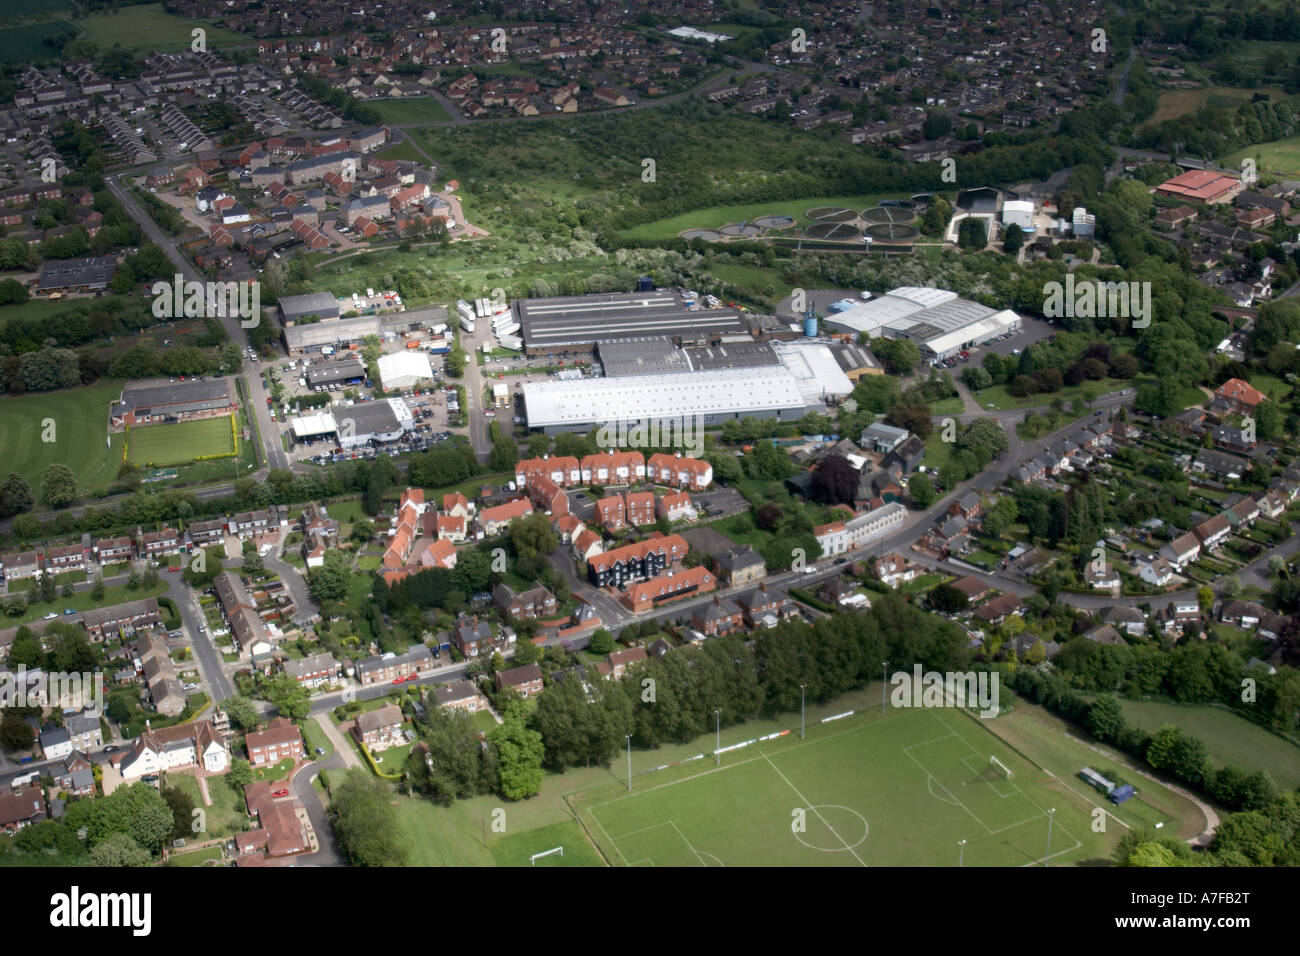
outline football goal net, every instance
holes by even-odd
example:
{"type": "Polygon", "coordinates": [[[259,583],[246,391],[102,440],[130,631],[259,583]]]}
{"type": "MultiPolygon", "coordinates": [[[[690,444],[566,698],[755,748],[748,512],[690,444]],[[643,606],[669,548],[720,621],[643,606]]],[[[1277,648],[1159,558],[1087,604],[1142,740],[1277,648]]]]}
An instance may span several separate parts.
{"type": "Polygon", "coordinates": [[[995,756],[990,755],[990,770],[996,775],[1009,780],[1013,775],[1012,771],[995,756]]]}
{"type": "Polygon", "coordinates": [[[537,859],[556,854],[563,858],[563,846],[559,846],[554,848],[530,855],[530,865],[535,865],[537,859]]]}

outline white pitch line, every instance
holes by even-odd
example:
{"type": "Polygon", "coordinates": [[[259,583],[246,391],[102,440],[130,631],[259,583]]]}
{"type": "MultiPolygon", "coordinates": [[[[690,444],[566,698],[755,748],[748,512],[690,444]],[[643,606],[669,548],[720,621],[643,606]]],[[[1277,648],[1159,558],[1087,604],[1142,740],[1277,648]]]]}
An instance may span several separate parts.
{"type": "Polygon", "coordinates": [[[815,814],[822,823],[828,828],[863,867],[868,866],[850,845],[838,833],[821,814],[779,769],[765,753],[763,757],[777,773],[794,791],[802,803],[815,814]]]}

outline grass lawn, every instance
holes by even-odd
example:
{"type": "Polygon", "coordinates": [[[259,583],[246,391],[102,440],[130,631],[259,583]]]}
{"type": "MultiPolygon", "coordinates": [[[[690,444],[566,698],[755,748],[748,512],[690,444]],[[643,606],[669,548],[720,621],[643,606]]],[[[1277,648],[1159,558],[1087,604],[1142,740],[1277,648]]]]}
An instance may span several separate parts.
{"type": "Polygon", "coordinates": [[[964,404],[960,397],[954,396],[931,404],[931,413],[934,415],[957,415],[964,411],[964,404]]]}
{"type": "Polygon", "coordinates": [[[270,767],[265,767],[254,769],[254,778],[260,781],[275,782],[284,779],[288,774],[294,763],[293,758],[287,758],[270,767]]]}
{"type": "Polygon", "coordinates": [[[480,710],[471,715],[471,721],[475,730],[482,732],[486,732],[491,730],[497,726],[497,721],[491,712],[487,710],[480,710]]]}
{"type": "MultiPolygon", "coordinates": [[[[1292,390],[1292,386],[1284,380],[1265,372],[1257,372],[1251,376],[1250,381],[1251,385],[1275,401],[1286,401],[1292,390]]],[[[1297,152],[1300,157],[1300,137],[1297,137],[1297,152]]]]}
{"type": "Polygon", "coordinates": [[[1219,160],[1219,164],[1227,168],[1240,169],[1242,160],[1248,157],[1256,159],[1257,172],[1263,174],[1271,173],[1287,177],[1300,176],[1300,135],[1273,141],[1256,144],[1230,154],[1219,160]]]}
{"type": "Polygon", "coordinates": [[[17,62],[36,59],[53,59],[57,54],[57,49],[44,45],[43,40],[76,29],[70,22],[59,19],[13,27],[0,30],[0,62],[17,62]]]}
{"type": "Polygon", "coordinates": [[[358,568],[362,571],[373,571],[378,569],[382,562],[381,557],[374,555],[365,555],[358,559],[358,568]]]}
{"type": "Polygon", "coordinates": [[[124,584],[106,586],[103,598],[97,602],[91,595],[91,590],[76,591],[72,597],[55,596],[54,601],[46,602],[34,600],[31,592],[27,592],[29,602],[27,610],[24,614],[15,618],[6,618],[8,625],[12,626],[43,618],[50,613],[62,614],[63,610],[87,611],[99,607],[105,607],[158,595],[165,593],[167,589],[166,583],[160,580],[153,588],[141,587],[133,591],[124,584]]]}
{"type": "Polygon", "coordinates": [[[1124,825],[1137,826],[1172,821],[1175,835],[1183,840],[1202,832],[1206,822],[1200,810],[1188,800],[1159,783],[1125,768],[1119,756],[1107,756],[1083,744],[1084,732],[1037,706],[1004,690],[1011,699],[1015,709],[991,722],[992,732],[1056,777],[1061,785],[1107,811],[1107,823],[1113,837],[1124,830],[1124,825]],[[1117,776],[1138,789],[1137,797],[1117,807],[1076,776],[1086,765],[1113,779],[1117,776]]]}
{"type": "Polygon", "coordinates": [[[232,439],[232,424],[229,416],[193,421],[133,428],[129,432],[128,456],[134,464],[158,466],[187,463],[200,456],[225,454],[234,450],[232,439]]]}
{"type": "MultiPolygon", "coordinates": [[[[1012,396],[1005,385],[999,385],[981,390],[975,397],[983,409],[991,405],[998,410],[1009,410],[1013,409],[1046,406],[1059,399],[1068,406],[1077,397],[1083,398],[1087,401],[1090,394],[1098,396],[1124,389],[1133,385],[1129,380],[1108,378],[1078,386],[1067,386],[1056,392],[1048,393],[1038,393],[1021,398],[1012,396]]],[[[1204,394],[1197,391],[1198,398],[1204,394]]]]}
{"type": "Polygon", "coordinates": [[[202,21],[172,15],[163,11],[162,3],[125,7],[111,13],[91,15],[80,21],[87,33],[87,37],[105,50],[119,43],[125,48],[169,52],[189,49],[192,42],[192,29],[199,27],[206,29],[206,42],[210,48],[234,45],[250,46],[249,39],[224,28],[202,21]]]}
{"type": "Polygon", "coordinates": [[[1091,832],[1091,803],[1047,776],[991,734],[986,721],[951,709],[893,709],[884,717],[873,707],[830,724],[811,723],[807,740],[799,740],[797,728],[787,736],[725,754],[720,769],[705,761],[653,775],[630,793],[616,784],[575,796],[581,819],[612,863],[631,866],[805,865],[810,866],[957,865],[957,840],[966,839],[965,864],[979,866],[1032,864],[1044,855],[1048,807],[1055,807],[1052,863],[1078,863],[1106,856],[1112,837],[1091,832]],[[990,772],[990,753],[1013,770],[1009,780],[990,772]],[[802,831],[792,826],[792,812],[803,810],[802,831]]]}
{"type": "Polygon", "coordinates": [[[406,759],[409,754],[413,744],[404,744],[399,746],[391,746],[381,751],[376,752],[372,751],[371,755],[379,769],[385,774],[400,774],[405,766],[406,759]]]}
{"type": "MultiPolygon", "coordinates": [[[[399,126],[411,124],[443,123],[451,122],[451,117],[437,99],[431,96],[368,101],[367,105],[374,107],[380,113],[380,123],[391,126],[399,126]]],[[[385,158],[396,158],[387,155],[385,158]]]]}
{"type": "Polygon", "coordinates": [[[190,796],[195,808],[205,810],[205,830],[195,837],[209,838],[228,837],[249,828],[249,820],[242,790],[229,781],[229,774],[207,777],[208,791],[213,801],[212,807],[204,805],[197,782],[192,774],[184,772],[164,773],[163,782],[165,786],[183,791],[190,796]]]}
{"type": "MultiPolygon", "coordinates": [[[[1191,113],[1212,100],[1217,104],[1232,100],[1239,102],[1246,101],[1255,93],[1267,93],[1273,101],[1286,95],[1279,87],[1264,87],[1248,90],[1233,87],[1215,86],[1208,86],[1204,88],[1167,90],[1159,94],[1156,111],[1150,119],[1150,123],[1158,123],[1191,113]]],[[[1230,163],[1220,159],[1219,164],[1228,167],[1239,167],[1239,163],[1230,163]]]]}
{"type": "Polygon", "coordinates": [[[798,225],[810,224],[804,213],[819,206],[843,206],[857,211],[877,205],[881,199],[907,199],[911,192],[847,196],[833,196],[739,205],[715,206],[696,210],[670,218],[646,223],[624,231],[623,235],[629,238],[658,239],[676,237],[681,231],[692,228],[716,228],[729,223],[748,221],[764,215],[781,215],[794,217],[798,225]]]}
{"type": "Polygon", "coordinates": [[[218,861],[222,859],[222,848],[218,846],[214,846],[195,851],[174,853],[168,860],[168,866],[179,867],[186,867],[201,866],[210,861],[218,861]]]}
{"type": "Polygon", "coordinates": [[[321,728],[315,719],[303,720],[300,726],[304,741],[310,756],[314,759],[318,757],[317,748],[322,748],[325,752],[322,758],[331,756],[335,750],[331,740],[321,728]]]}
{"type": "Polygon", "coordinates": [[[1279,789],[1291,790],[1300,787],[1300,748],[1241,717],[1227,710],[1205,706],[1186,706],[1160,701],[1133,701],[1119,698],[1127,722],[1151,733],[1168,724],[1175,724],[1205,743],[1209,756],[1216,767],[1230,763],[1249,770],[1265,769],[1271,774],[1279,789]]]}
{"type": "Polygon", "coordinates": [[[954,447],[953,443],[943,441],[942,436],[943,429],[935,429],[926,441],[926,451],[922,461],[928,472],[938,472],[948,461],[952,455],[954,447]]]}
{"type": "Polygon", "coordinates": [[[410,142],[406,141],[384,148],[375,154],[376,158],[400,161],[425,162],[424,158],[421,154],[410,142]]]}
{"type": "Polygon", "coordinates": [[[62,462],[76,473],[79,491],[84,494],[104,491],[116,475],[121,459],[121,435],[111,436],[111,444],[106,442],[109,403],[120,396],[121,382],[101,382],[91,386],[0,398],[0,445],[6,453],[5,471],[21,474],[38,495],[41,477],[50,465],[62,462]]]}
{"type": "Polygon", "coordinates": [[[362,510],[361,501],[358,499],[331,503],[326,506],[330,517],[340,522],[354,523],[362,518],[367,517],[362,510]]]}

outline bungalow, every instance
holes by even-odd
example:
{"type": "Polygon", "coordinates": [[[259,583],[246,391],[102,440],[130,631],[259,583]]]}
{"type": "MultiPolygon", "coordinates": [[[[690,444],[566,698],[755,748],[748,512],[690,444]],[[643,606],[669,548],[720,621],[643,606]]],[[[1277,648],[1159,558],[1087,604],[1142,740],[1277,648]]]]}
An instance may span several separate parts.
{"type": "Polygon", "coordinates": [[[985,599],[989,595],[991,590],[990,585],[980,578],[973,575],[968,575],[953,582],[952,586],[966,595],[969,603],[973,605],[985,599]]]}
{"type": "Polygon", "coordinates": [[[439,685],[433,689],[433,696],[439,706],[475,713],[488,710],[490,706],[488,701],[482,694],[474,683],[468,680],[461,680],[455,683],[439,685]]]}
{"type": "Polygon", "coordinates": [[[500,671],[495,674],[495,686],[498,692],[508,689],[518,692],[521,696],[528,698],[540,694],[543,688],[543,676],[540,667],[535,663],[529,664],[500,671]]]}
{"type": "Polygon", "coordinates": [[[1126,645],[1127,643],[1117,630],[1109,624],[1104,624],[1085,631],[1083,636],[1087,639],[1099,644],[1120,645],[1126,645]]]}
{"type": "Polygon", "coordinates": [[[1220,621],[1245,628],[1256,628],[1268,613],[1268,610],[1258,603],[1238,600],[1224,602],[1220,612],[1220,621]]]}
{"type": "Polygon", "coordinates": [[[1137,560],[1137,569],[1141,580],[1158,587],[1164,587],[1172,581],[1175,575],[1175,571],[1164,557],[1156,556],[1150,556],[1146,558],[1137,560]]]}
{"type": "Polygon", "coordinates": [[[38,786],[8,791],[0,791],[0,830],[12,834],[21,828],[46,820],[46,808],[42,789],[38,786]]]}
{"type": "Polygon", "coordinates": [[[1119,573],[1111,562],[1105,561],[1100,562],[1088,561],[1084,573],[1084,580],[1092,589],[1107,590],[1118,592],[1122,583],[1119,573]]]}
{"type": "Polygon", "coordinates": [[[1139,637],[1145,634],[1147,629],[1147,623],[1146,618],[1142,611],[1132,606],[1117,606],[1108,609],[1103,616],[1104,622],[1116,629],[1124,632],[1132,636],[1139,637]]]}
{"type": "Polygon", "coordinates": [[[999,596],[985,602],[976,608],[975,614],[990,625],[998,624],[1020,608],[1020,600],[1016,595],[1007,593],[999,596]]]}

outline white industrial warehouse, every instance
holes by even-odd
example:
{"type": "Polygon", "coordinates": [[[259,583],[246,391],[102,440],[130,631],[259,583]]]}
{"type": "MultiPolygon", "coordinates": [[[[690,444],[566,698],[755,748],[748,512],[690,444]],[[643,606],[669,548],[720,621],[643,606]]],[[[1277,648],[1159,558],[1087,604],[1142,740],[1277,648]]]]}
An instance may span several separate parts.
{"type": "Polygon", "coordinates": [[[404,349],[401,351],[380,356],[377,362],[381,384],[385,390],[402,390],[411,388],[423,381],[431,380],[434,376],[428,355],[424,351],[412,349],[404,349]]]}
{"type": "Polygon", "coordinates": [[[926,360],[932,363],[951,357],[961,350],[984,342],[1004,333],[1019,330],[1022,325],[1021,317],[1011,310],[998,311],[961,297],[950,291],[926,287],[900,287],[866,302],[856,302],[848,308],[825,317],[824,324],[831,331],[865,333],[872,338],[908,338],[916,344],[926,360]]]}
{"type": "Polygon", "coordinates": [[[399,440],[414,427],[414,418],[406,402],[399,398],[390,398],[347,406],[336,406],[335,410],[309,414],[292,419],[290,425],[296,440],[335,434],[341,447],[349,450],[371,443],[381,444],[399,440]]]}

